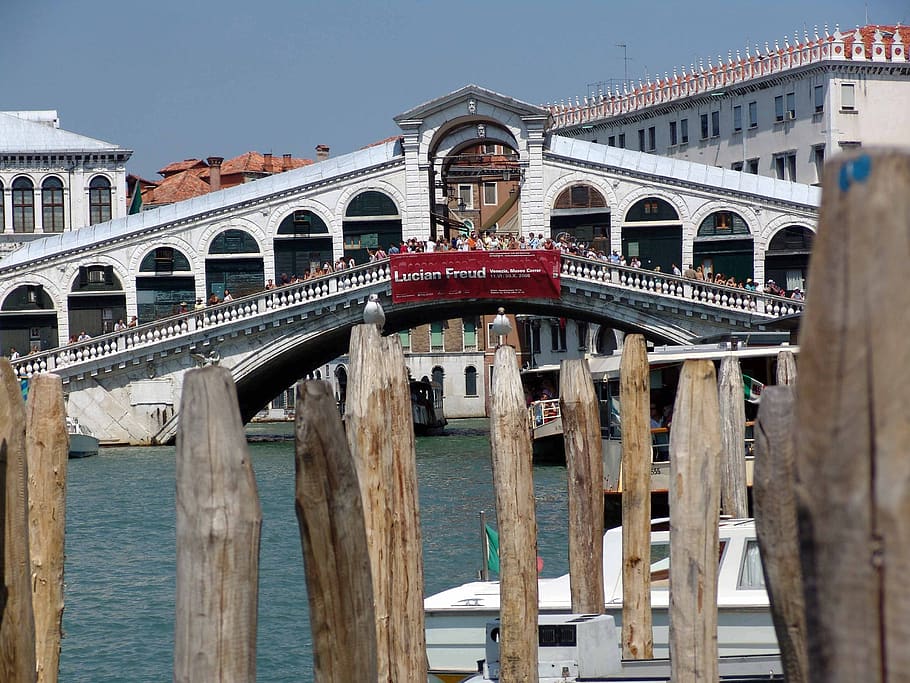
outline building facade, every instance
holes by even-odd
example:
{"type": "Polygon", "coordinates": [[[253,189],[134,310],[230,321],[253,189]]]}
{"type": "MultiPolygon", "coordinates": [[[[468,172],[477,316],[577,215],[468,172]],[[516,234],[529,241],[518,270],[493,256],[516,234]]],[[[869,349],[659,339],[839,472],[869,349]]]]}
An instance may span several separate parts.
{"type": "Polygon", "coordinates": [[[28,241],[121,217],[126,214],[126,164],[133,152],[119,146],[60,129],[57,111],[0,111],[0,244],[0,258],[28,241]]]}
{"type": "Polygon", "coordinates": [[[699,63],[633,89],[593,94],[582,101],[549,107],[554,115],[553,131],[565,136],[799,183],[819,184],[824,159],[840,151],[865,146],[910,146],[910,64],[907,57],[910,27],[871,25],[850,31],[803,37],[736,53],[699,63]]]}

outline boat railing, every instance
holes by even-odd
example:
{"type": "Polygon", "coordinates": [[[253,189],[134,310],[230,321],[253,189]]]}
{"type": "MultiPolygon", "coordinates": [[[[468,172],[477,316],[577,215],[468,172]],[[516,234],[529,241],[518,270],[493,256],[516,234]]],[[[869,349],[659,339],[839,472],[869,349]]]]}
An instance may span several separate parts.
{"type": "Polygon", "coordinates": [[[561,418],[560,402],[558,398],[554,399],[547,399],[532,402],[528,408],[530,424],[532,430],[561,418]]]}

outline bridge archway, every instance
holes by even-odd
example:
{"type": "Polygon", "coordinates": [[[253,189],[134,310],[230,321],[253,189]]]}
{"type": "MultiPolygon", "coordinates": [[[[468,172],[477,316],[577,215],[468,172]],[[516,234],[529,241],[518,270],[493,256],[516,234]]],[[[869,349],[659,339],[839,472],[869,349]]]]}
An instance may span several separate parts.
{"type": "Polygon", "coordinates": [[[148,251],[139,263],[139,273],[136,278],[137,315],[139,323],[148,322],[180,312],[180,304],[184,303],[191,309],[196,299],[195,277],[192,272],[189,258],[182,251],[171,246],[158,246],[148,251]]]}
{"type": "Polygon", "coordinates": [[[0,307],[0,355],[8,355],[14,347],[22,356],[33,350],[42,350],[58,347],[58,319],[52,298],[41,284],[24,284],[16,287],[5,296],[0,307]]]}
{"type": "Polygon", "coordinates": [[[126,296],[121,280],[115,272],[113,266],[97,263],[80,266],[68,297],[68,324],[71,342],[83,332],[92,337],[112,332],[116,321],[127,317],[126,296]]]}
{"type": "Polygon", "coordinates": [[[805,290],[807,281],[809,259],[815,237],[815,233],[807,227],[798,225],[789,225],[780,229],[771,237],[765,255],[765,277],[766,281],[770,279],[783,288],[788,291],[798,288],[805,290]]]}
{"type": "Polygon", "coordinates": [[[716,276],[722,274],[728,278],[732,276],[738,283],[745,283],[748,278],[754,277],[754,250],[753,237],[747,222],[740,214],[731,210],[724,209],[714,211],[704,218],[700,223],[693,247],[693,258],[696,266],[701,265],[706,275],[710,273],[716,276]]]}
{"type": "Polygon", "coordinates": [[[635,202],[624,215],[622,230],[622,253],[629,261],[634,257],[640,260],[643,268],[654,270],[658,268],[664,272],[671,272],[674,264],[682,267],[682,225],[679,214],[674,206],[668,200],[652,195],[635,202]]]}
{"type": "Polygon", "coordinates": [[[343,256],[346,261],[353,258],[357,264],[369,261],[370,253],[382,246],[385,250],[390,244],[398,245],[402,240],[402,216],[397,204],[391,196],[377,189],[368,189],[360,192],[352,198],[345,208],[343,227],[343,256]]]}
{"type": "Polygon", "coordinates": [[[234,298],[264,289],[264,266],[259,244],[252,234],[239,228],[229,228],[217,234],[209,245],[205,263],[206,291],[208,296],[215,295],[219,300],[224,298],[225,292],[229,291],[234,298]]]}
{"type": "Polygon", "coordinates": [[[603,193],[589,183],[575,183],[564,189],[557,195],[550,212],[550,236],[554,238],[563,233],[567,234],[571,240],[591,245],[596,249],[609,253],[611,236],[610,232],[611,214],[609,203],[603,193]]]}
{"type": "Polygon", "coordinates": [[[274,244],[274,272],[278,283],[283,284],[286,276],[291,277],[295,276],[304,277],[306,273],[319,267],[326,262],[333,263],[333,242],[328,225],[318,213],[308,209],[295,209],[280,222],[275,233],[274,244]]]}

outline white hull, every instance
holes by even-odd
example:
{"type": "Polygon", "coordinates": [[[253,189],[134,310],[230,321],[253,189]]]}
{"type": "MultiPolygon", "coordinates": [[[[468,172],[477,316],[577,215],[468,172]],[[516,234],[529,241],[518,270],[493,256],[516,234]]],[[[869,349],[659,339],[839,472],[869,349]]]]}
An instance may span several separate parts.
{"type": "MultiPolygon", "coordinates": [[[[718,573],[718,647],[720,656],[749,655],[777,655],[779,651],[766,592],[763,587],[744,584],[747,545],[754,544],[754,524],[743,520],[721,523],[720,538],[724,548],[718,573]]],[[[477,661],[485,657],[486,623],[499,616],[499,582],[472,582],[429,597],[425,601],[426,634],[429,669],[433,674],[477,673],[477,661]]],[[[621,531],[615,528],[604,535],[604,570],[606,614],[613,616],[618,627],[622,622],[621,550],[621,531]]],[[[669,657],[669,594],[665,580],[652,582],[652,608],[654,657],[669,657]]],[[[540,613],[571,614],[568,575],[539,581],[540,613]]],[[[654,531],[651,543],[668,543],[668,531],[654,531]]],[[[666,576],[666,563],[659,561],[652,565],[652,570],[666,576]]]]}

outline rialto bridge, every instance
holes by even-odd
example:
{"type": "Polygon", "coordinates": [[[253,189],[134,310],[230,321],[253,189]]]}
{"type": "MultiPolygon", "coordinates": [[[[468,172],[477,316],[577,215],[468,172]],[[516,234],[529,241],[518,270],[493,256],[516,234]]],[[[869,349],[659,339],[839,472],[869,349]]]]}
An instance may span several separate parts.
{"type": "Polygon", "coordinates": [[[800,302],[673,277],[671,266],[702,265],[706,270],[759,281],[802,282],[817,220],[819,188],[550,135],[548,111],[475,86],[468,86],[397,116],[400,137],[349,154],[190,200],[30,242],[0,262],[0,348],[31,352],[15,363],[22,376],[49,369],[65,376],[70,410],[107,440],[144,444],[172,436],[183,370],[216,359],[233,370],[246,418],[306,371],[345,352],[349,328],[358,322],[364,298],[375,291],[384,299],[388,332],[436,320],[495,310],[496,303],[485,299],[393,305],[389,300],[388,262],[378,262],[266,292],[266,282],[342,258],[365,264],[369,252],[408,239],[448,238],[459,231],[560,235],[640,259],[644,267],[635,269],[565,255],[562,260],[563,295],[557,300],[509,300],[510,311],[581,319],[645,333],[653,339],[679,344],[730,329],[760,331],[777,317],[799,311],[800,302]],[[175,313],[178,307],[230,290],[235,300],[201,312],[175,313]],[[115,322],[135,317],[140,326],[114,333],[115,322]],[[83,329],[92,339],[69,344],[83,329]]]}

